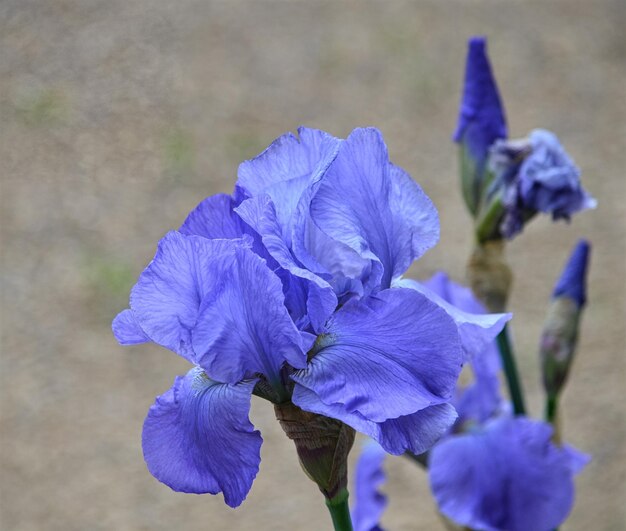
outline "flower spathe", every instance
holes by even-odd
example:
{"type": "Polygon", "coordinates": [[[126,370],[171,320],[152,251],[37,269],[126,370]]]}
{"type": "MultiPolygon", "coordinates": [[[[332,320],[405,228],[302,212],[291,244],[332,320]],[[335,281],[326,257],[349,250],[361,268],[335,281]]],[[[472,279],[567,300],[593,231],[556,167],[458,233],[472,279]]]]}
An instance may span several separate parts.
{"type": "MultiPolygon", "coordinates": [[[[168,233],[159,244],[156,255],[131,291],[130,307],[115,318],[112,329],[122,345],[152,341],[173,351],[196,366],[153,404],[144,425],[143,448],[149,471],[176,491],[200,493],[224,492],[225,502],[234,507],[244,501],[258,469],[261,438],[247,418],[252,393],[278,404],[292,403],[305,411],[333,418],[375,438],[386,451],[397,454],[410,450],[419,454],[431,446],[453,423],[457,415],[449,402],[462,364],[463,352],[459,325],[440,304],[416,290],[391,287],[412,262],[437,242],[439,231],[437,211],[419,186],[402,170],[391,164],[380,132],[372,128],[356,130],[344,141],[322,132],[301,127],[299,140],[290,133],[281,137],[256,158],[242,164],[233,196],[218,194],[201,202],[178,230],[168,233]]],[[[474,343],[486,342],[482,334],[494,335],[493,325],[471,329],[474,343]]]]}

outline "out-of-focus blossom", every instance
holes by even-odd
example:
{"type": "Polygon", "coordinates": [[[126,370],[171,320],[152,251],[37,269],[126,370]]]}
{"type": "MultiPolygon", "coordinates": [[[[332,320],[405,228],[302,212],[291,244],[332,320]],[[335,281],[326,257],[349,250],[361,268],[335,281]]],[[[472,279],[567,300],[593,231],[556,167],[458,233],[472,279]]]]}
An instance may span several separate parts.
{"type": "Polygon", "coordinates": [[[429,460],[429,473],[431,488],[442,513],[458,524],[479,531],[549,531],[559,526],[569,514],[574,502],[574,475],[580,471],[590,458],[570,447],[559,447],[552,442],[552,426],[523,417],[501,417],[488,422],[481,427],[466,433],[445,438],[431,450],[429,460]]]}
{"type": "Polygon", "coordinates": [[[363,447],[357,462],[354,477],[354,494],[355,502],[351,514],[354,531],[383,531],[379,524],[382,515],[387,505],[387,497],[378,490],[385,481],[385,474],[382,466],[386,455],[385,451],[376,443],[369,441],[363,447]]]}

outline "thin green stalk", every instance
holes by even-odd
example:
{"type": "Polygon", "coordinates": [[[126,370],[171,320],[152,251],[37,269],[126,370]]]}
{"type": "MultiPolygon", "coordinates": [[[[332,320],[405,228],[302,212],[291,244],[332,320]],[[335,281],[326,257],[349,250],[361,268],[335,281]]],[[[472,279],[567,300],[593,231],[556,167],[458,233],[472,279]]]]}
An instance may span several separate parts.
{"type": "Polygon", "coordinates": [[[525,414],[525,408],[523,394],[512,348],[509,339],[507,326],[497,335],[497,343],[500,353],[507,382],[513,406],[514,412],[517,416],[525,414]]]}
{"type": "Polygon", "coordinates": [[[348,491],[344,488],[339,494],[332,499],[327,499],[326,504],[330,513],[335,531],[353,531],[353,529],[348,502],[348,491]]]}
{"type": "Polygon", "coordinates": [[[557,418],[558,408],[558,395],[548,395],[546,398],[545,411],[545,415],[546,421],[554,426],[557,418]]]}

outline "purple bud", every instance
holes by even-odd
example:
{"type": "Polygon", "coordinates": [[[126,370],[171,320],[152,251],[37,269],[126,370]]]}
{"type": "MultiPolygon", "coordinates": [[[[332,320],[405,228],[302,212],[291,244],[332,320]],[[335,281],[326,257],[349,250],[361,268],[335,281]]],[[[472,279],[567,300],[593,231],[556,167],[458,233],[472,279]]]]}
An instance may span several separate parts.
{"type": "Polygon", "coordinates": [[[575,300],[578,306],[581,307],[586,303],[586,275],[589,261],[590,245],[586,240],[580,240],[576,246],[562,272],[553,292],[553,297],[569,297],[575,300]]]}
{"type": "Polygon", "coordinates": [[[473,215],[477,214],[484,191],[488,185],[487,164],[490,146],[498,139],[507,138],[507,129],[504,113],[497,87],[486,52],[486,37],[474,37],[469,40],[463,92],[456,131],[453,136],[454,141],[461,144],[461,176],[463,196],[470,211],[473,215]]]}
{"type": "Polygon", "coordinates": [[[553,299],[548,310],[540,343],[540,352],[542,365],[543,385],[549,397],[554,398],[558,396],[566,381],[573,361],[578,338],[581,313],[586,300],[585,280],[590,248],[589,242],[581,240],[577,245],[566,265],[553,293],[553,299]]]}

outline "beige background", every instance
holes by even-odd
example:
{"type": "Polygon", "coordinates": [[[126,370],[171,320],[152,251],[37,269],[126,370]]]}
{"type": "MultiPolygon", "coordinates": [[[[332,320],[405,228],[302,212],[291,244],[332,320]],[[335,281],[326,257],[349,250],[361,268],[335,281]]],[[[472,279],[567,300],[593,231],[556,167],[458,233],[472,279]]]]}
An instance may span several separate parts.
{"type": "MultiPolygon", "coordinates": [[[[299,469],[290,442],[282,435],[268,403],[254,403],[253,420],[264,434],[261,470],[248,498],[238,510],[227,509],[220,497],[175,494],[152,478],[145,469],[140,450],[140,428],[148,406],[188,367],[182,359],[156,346],[121,348],[110,334],[110,319],[127,304],[128,290],[152,255],[159,237],[182,222],[187,212],[206,195],[231,190],[239,162],[256,154],[280,134],[304,123],[344,137],[357,125],[374,125],[383,130],[393,161],[407,169],[435,201],[442,218],[442,242],[414,267],[413,274],[423,278],[443,267],[460,281],[469,249],[470,225],[457,188],[456,150],[449,139],[455,123],[467,36],[486,32],[514,138],[539,125],[556,131],[583,171],[585,185],[599,200],[599,209],[579,215],[570,225],[538,219],[510,246],[509,255],[517,275],[512,301],[515,337],[529,402],[535,415],[542,409],[535,349],[549,291],[573,243],[582,235],[594,241],[589,300],[577,362],[564,401],[566,439],[595,457],[578,481],[578,503],[564,530],[623,530],[626,455],[624,437],[626,82],[626,4],[622,1],[573,1],[278,2],[2,0],[0,54],[2,213],[1,499],[0,520],[2,530],[314,530],[330,528],[322,497],[299,469]]],[[[440,529],[423,472],[397,457],[387,461],[391,504],[382,522],[391,530],[440,529]]]]}

